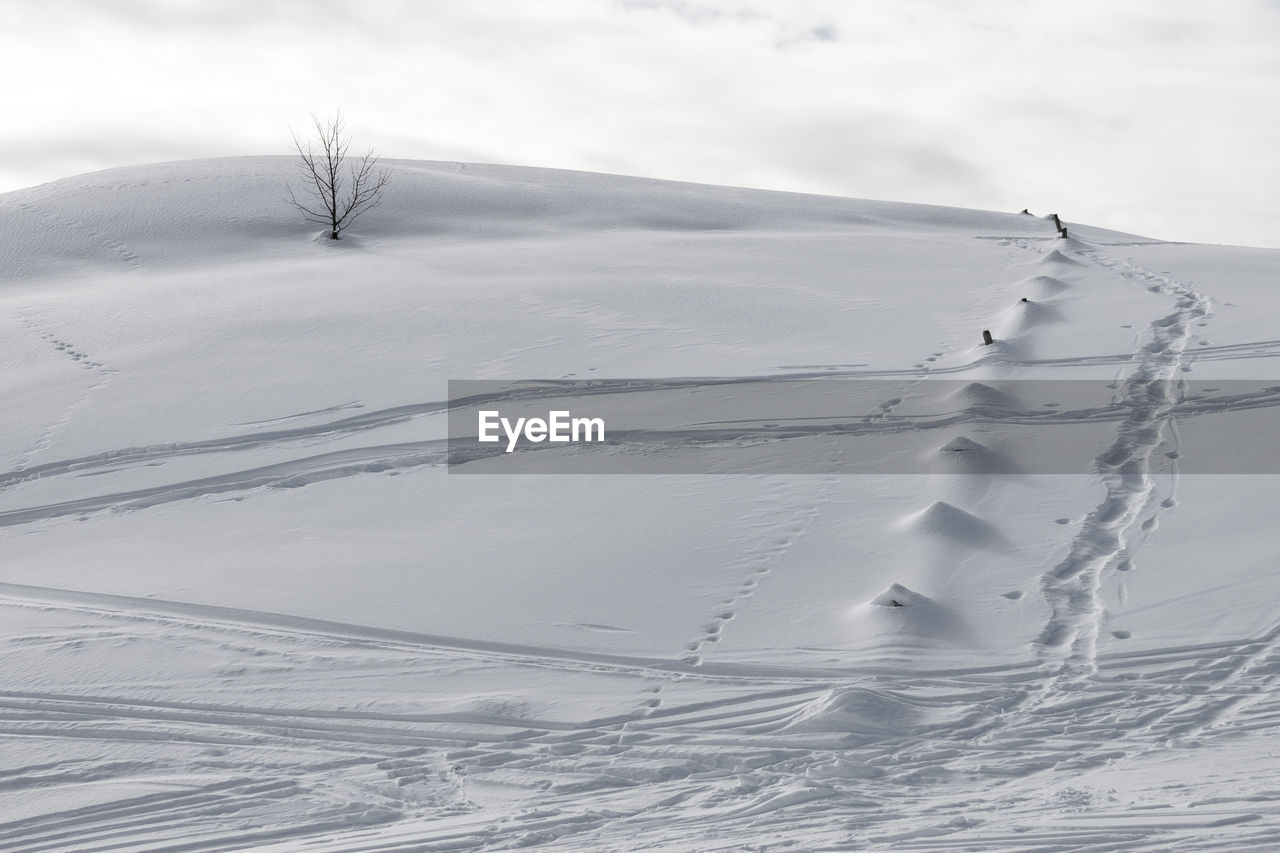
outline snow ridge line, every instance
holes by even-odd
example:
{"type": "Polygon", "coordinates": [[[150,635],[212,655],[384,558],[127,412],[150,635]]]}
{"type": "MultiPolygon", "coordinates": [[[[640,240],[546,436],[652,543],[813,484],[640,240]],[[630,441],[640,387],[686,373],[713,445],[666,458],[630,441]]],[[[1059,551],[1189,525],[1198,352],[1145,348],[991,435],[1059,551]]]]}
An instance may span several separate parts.
{"type": "MultiPolygon", "coordinates": [[[[1102,574],[1128,561],[1127,537],[1155,496],[1150,460],[1170,427],[1182,384],[1175,374],[1187,368],[1182,355],[1192,335],[1190,324],[1209,315],[1210,299],[1190,285],[1142,269],[1120,259],[1104,256],[1073,241],[1078,254],[1091,264],[1113,270],[1120,278],[1145,285],[1152,292],[1176,297],[1175,310],[1149,324],[1150,341],[1136,352],[1137,366],[1121,387],[1120,402],[1129,410],[1111,447],[1097,458],[1097,469],[1106,489],[1106,497],[1085,519],[1065,559],[1043,578],[1042,588],[1053,613],[1035,643],[1043,656],[1058,664],[1062,675],[1089,676],[1097,673],[1097,640],[1105,613],[1099,596],[1102,574]]],[[[1154,527],[1154,515],[1142,527],[1154,527]]]]}

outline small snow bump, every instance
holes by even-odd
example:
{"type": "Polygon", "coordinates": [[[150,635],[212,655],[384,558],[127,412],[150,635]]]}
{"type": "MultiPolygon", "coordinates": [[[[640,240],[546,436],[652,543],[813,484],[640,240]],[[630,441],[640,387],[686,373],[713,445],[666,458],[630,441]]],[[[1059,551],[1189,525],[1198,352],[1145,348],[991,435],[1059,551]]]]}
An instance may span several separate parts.
{"type": "Polygon", "coordinates": [[[1040,258],[1036,263],[1045,264],[1062,264],[1074,266],[1080,266],[1081,262],[1065,254],[1057,248],[1049,252],[1040,258]]]}
{"type": "Polygon", "coordinates": [[[941,537],[969,547],[1002,550],[1008,545],[1004,537],[994,525],[958,507],[943,501],[936,501],[928,507],[904,519],[904,527],[927,535],[941,537]]]}
{"type": "Polygon", "coordinates": [[[949,452],[962,452],[979,451],[983,449],[982,445],[964,436],[957,436],[949,441],[940,448],[940,451],[949,452]]]}
{"type": "Polygon", "coordinates": [[[1005,408],[1010,407],[1015,404],[1015,399],[1005,392],[991,385],[980,382],[971,382],[949,395],[951,399],[965,407],[996,407],[1005,408]]]}
{"type": "Polygon", "coordinates": [[[923,596],[898,583],[894,583],[879,595],[872,599],[870,603],[876,606],[892,608],[917,605],[926,600],[923,596]]]}

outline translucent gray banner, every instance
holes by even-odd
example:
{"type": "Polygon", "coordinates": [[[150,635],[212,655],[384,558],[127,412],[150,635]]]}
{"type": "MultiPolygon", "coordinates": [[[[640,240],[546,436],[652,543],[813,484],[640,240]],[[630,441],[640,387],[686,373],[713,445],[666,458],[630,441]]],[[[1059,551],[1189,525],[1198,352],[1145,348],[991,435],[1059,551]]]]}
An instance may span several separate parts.
{"type": "Polygon", "coordinates": [[[1280,382],[1259,380],[1201,381],[1156,379],[1068,380],[744,379],[457,380],[449,381],[449,470],[455,473],[500,474],[1085,474],[1089,473],[1280,474],[1280,382]]]}

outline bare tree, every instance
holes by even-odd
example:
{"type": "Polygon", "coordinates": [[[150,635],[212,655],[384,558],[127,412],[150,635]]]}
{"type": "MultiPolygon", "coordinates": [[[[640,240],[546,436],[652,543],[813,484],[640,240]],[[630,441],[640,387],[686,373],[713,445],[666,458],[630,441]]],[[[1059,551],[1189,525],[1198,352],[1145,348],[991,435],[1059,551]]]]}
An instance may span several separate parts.
{"type": "Polygon", "coordinates": [[[345,135],[343,115],[338,110],[332,119],[323,122],[312,113],[315,138],[302,141],[296,132],[292,133],[294,146],[301,160],[297,165],[304,182],[304,197],[300,202],[291,184],[288,188],[289,200],[309,221],[321,223],[329,228],[331,239],[338,240],[339,236],[358,216],[377,205],[389,180],[389,171],[377,168],[378,159],[371,147],[360,159],[346,163],[350,139],[345,135]]]}

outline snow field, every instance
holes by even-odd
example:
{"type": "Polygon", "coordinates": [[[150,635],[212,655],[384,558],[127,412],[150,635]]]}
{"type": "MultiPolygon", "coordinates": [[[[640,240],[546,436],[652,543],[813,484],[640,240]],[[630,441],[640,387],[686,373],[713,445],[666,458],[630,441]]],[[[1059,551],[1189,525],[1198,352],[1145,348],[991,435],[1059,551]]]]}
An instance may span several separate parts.
{"type": "Polygon", "coordinates": [[[392,195],[344,242],[317,240],[280,205],[288,158],[249,158],[132,168],[76,178],[1,196],[0,373],[0,592],[8,679],[0,698],[0,847],[6,850],[740,850],[789,844],[798,849],[1257,850],[1280,844],[1272,727],[1280,720],[1271,477],[1212,475],[1213,459],[1170,457],[1167,443],[1214,454],[1212,419],[1264,418],[1266,403],[1224,403],[1200,417],[1180,408],[1179,380],[1265,379],[1279,350],[1269,327],[1276,252],[1169,244],[1073,224],[1065,241],[1041,218],[514,168],[393,161],[392,195]],[[753,458],[777,474],[554,474],[574,458],[524,455],[522,476],[446,471],[448,379],[672,379],[664,400],[715,393],[725,413],[749,416],[753,401],[715,382],[751,378],[761,393],[800,377],[885,389],[870,417],[908,418],[942,379],[964,383],[955,408],[989,405],[1000,381],[1082,379],[1114,381],[1117,418],[1068,427],[1097,449],[1080,473],[1028,473],[1027,447],[970,428],[937,435],[934,474],[788,473],[835,457],[838,435],[746,439],[703,448],[696,424],[670,445],[622,452],[622,465],[753,458]]]}

